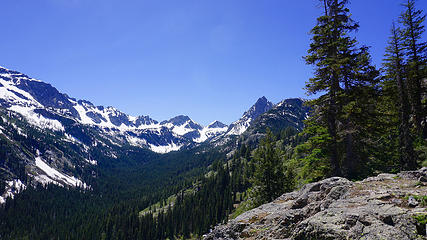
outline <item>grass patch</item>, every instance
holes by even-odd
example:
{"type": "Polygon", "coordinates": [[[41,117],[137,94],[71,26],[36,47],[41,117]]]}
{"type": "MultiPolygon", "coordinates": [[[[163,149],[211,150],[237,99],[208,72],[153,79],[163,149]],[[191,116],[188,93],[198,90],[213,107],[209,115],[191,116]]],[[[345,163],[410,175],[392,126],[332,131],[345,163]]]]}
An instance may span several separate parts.
{"type": "Polygon", "coordinates": [[[427,218],[427,214],[418,214],[414,216],[413,217],[417,223],[417,231],[418,235],[425,236],[426,236],[426,230],[427,218]]]}
{"type": "Polygon", "coordinates": [[[427,205],[427,196],[419,195],[410,195],[410,196],[406,196],[405,199],[406,200],[410,199],[408,198],[411,196],[417,201],[419,202],[419,206],[424,207],[426,207],[427,205]]]}
{"type": "Polygon", "coordinates": [[[266,231],[270,229],[270,227],[264,227],[266,228],[252,229],[249,231],[252,233],[257,233],[266,231]]]}
{"type": "Polygon", "coordinates": [[[425,225],[426,223],[427,225],[427,214],[419,214],[412,217],[417,221],[417,223],[425,225]]]}
{"type": "MultiPolygon", "coordinates": [[[[178,195],[183,193],[178,193],[170,196],[165,200],[162,200],[154,204],[153,204],[139,212],[140,217],[150,213],[154,215],[155,217],[159,214],[160,210],[165,212],[169,207],[173,208],[174,205],[178,195]]],[[[199,182],[195,182],[192,187],[185,189],[183,194],[186,195],[195,194],[199,185],[199,182]]]]}
{"type": "Polygon", "coordinates": [[[234,210],[230,216],[230,219],[235,219],[235,218],[243,213],[252,209],[255,208],[255,204],[253,203],[252,199],[247,199],[239,204],[237,208],[235,209],[234,210]]]}

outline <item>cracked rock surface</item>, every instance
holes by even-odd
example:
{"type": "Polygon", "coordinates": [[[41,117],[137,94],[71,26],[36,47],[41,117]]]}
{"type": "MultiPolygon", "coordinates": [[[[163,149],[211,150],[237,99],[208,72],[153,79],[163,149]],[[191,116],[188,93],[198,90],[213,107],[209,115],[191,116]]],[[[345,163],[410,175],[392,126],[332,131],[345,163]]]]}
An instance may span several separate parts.
{"type": "Polygon", "coordinates": [[[294,239],[298,240],[347,239],[377,240],[384,239],[426,239],[426,226],[414,217],[427,217],[426,203],[427,199],[423,201],[422,197],[427,195],[427,167],[416,171],[408,171],[397,174],[381,174],[375,177],[371,177],[359,182],[352,182],[344,178],[337,177],[329,178],[319,182],[307,184],[300,190],[285,194],[273,201],[244,213],[226,224],[217,226],[209,233],[204,236],[204,240],[237,239],[294,239]]]}

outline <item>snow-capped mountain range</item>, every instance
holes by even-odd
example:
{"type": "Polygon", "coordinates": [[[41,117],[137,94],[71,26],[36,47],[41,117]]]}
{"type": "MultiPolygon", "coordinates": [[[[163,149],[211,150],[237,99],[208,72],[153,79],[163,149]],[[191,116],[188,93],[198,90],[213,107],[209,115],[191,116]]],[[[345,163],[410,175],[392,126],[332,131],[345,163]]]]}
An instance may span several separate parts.
{"type": "Polygon", "coordinates": [[[58,116],[74,119],[79,123],[99,128],[106,134],[121,140],[123,144],[128,143],[135,146],[147,147],[156,152],[162,153],[166,153],[170,151],[178,150],[184,146],[194,143],[200,143],[219,135],[227,131],[228,127],[217,120],[205,127],[204,127],[194,121],[187,116],[180,115],[169,120],[159,122],[147,116],[141,116],[135,117],[124,113],[113,107],[96,106],[90,102],[85,100],[77,100],[59,92],[58,90],[49,84],[36,79],[31,78],[19,72],[0,67],[0,105],[8,109],[19,113],[26,117],[29,123],[56,131],[64,131],[63,123],[58,120],[58,116]]]}
{"type": "Polygon", "coordinates": [[[187,116],[182,115],[160,122],[146,116],[131,116],[113,107],[96,106],[89,101],[73,99],[47,83],[33,78],[19,72],[0,67],[0,146],[0,189],[0,204],[13,195],[30,185],[51,183],[62,186],[77,186],[84,189],[90,189],[91,178],[95,178],[99,159],[117,159],[128,157],[130,153],[147,149],[157,153],[163,153],[192,148],[202,143],[209,143],[208,147],[223,146],[236,137],[248,132],[254,132],[259,135],[259,129],[279,124],[280,127],[291,126],[301,129],[308,112],[301,99],[287,99],[276,105],[262,97],[238,120],[228,126],[216,120],[205,127],[197,123],[187,116]]]}
{"type": "Polygon", "coordinates": [[[112,139],[116,144],[129,144],[133,146],[150,148],[153,152],[164,153],[178,150],[183,147],[219,138],[240,135],[246,131],[254,120],[262,114],[272,109],[275,105],[263,97],[259,98],[255,104],[244,113],[242,117],[228,126],[218,121],[215,121],[204,127],[197,123],[187,116],[182,115],[160,122],[153,119],[148,116],[131,116],[113,107],[96,106],[87,100],[77,100],[59,91],[49,84],[33,78],[19,72],[0,67],[0,106],[21,114],[31,123],[39,127],[61,132],[79,141],[78,137],[66,132],[64,125],[64,119],[71,119],[81,124],[90,126],[98,129],[105,135],[112,139]]]}

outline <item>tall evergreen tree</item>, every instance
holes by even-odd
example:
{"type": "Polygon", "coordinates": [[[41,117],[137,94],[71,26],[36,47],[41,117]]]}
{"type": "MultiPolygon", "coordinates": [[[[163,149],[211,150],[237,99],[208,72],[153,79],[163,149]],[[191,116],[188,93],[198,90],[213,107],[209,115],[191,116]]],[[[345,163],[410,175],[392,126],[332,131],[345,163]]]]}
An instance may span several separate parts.
{"type": "Polygon", "coordinates": [[[307,63],[316,66],[315,77],[311,78],[306,85],[307,92],[310,94],[315,94],[319,92],[326,91],[325,96],[313,101],[312,104],[320,107],[323,120],[326,124],[331,139],[329,143],[331,164],[333,175],[341,175],[341,171],[338,154],[338,140],[336,124],[340,110],[338,100],[340,89],[339,75],[341,67],[341,63],[338,58],[339,52],[340,41],[349,40],[348,38],[344,39],[343,34],[357,29],[358,25],[351,21],[345,11],[344,7],[345,1],[332,0],[323,0],[324,11],[324,15],[317,19],[318,23],[311,31],[313,35],[312,42],[308,51],[309,55],[305,57],[307,63]]]}
{"type": "Polygon", "coordinates": [[[407,58],[408,72],[408,88],[414,119],[414,123],[417,133],[422,134],[424,131],[424,137],[426,137],[426,126],[422,127],[422,122],[425,121],[425,113],[422,104],[422,95],[425,91],[422,84],[423,78],[425,78],[426,58],[426,54],[427,42],[422,42],[422,35],[425,31],[423,23],[426,17],[422,10],[417,10],[415,7],[415,0],[408,0],[403,4],[405,10],[400,17],[400,21],[403,27],[402,32],[404,52],[407,58]]]}
{"type": "Polygon", "coordinates": [[[417,166],[413,146],[413,142],[410,130],[410,121],[411,105],[409,101],[408,92],[407,79],[405,75],[404,56],[402,38],[400,29],[396,28],[394,22],[391,31],[391,36],[387,47],[383,66],[384,65],[386,72],[386,81],[390,81],[397,91],[391,91],[392,95],[397,95],[399,118],[399,152],[400,165],[403,170],[413,169],[417,166]]]}
{"type": "Polygon", "coordinates": [[[271,201],[280,196],[284,192],[285,182],[285,177],[283,169],[283,164],[280,153],[280,149],[274,146],[275,140],[272,132],[267,129],[267,133],[265,138],[261,142],[259,147],[255,152],[253,161],[254,160],[256,164],[256,168],[253,179],[253,184],[257,187],[257,191],[260,202],[266,202],[271,201]]]}
{"type": "Polygon", "coordinates": [[[324,141],[323,149],[327,149],[332,175],[338,176],[343,175],[352,177],[364,157],[360,149],[367,149],[363,145],[367,143],[365,134],[369,131],[364,127],[370,125],[365,122],[373,118],[372,113],[374,103],[372,100],[379,73],[372,65],[367,47],[357,47],[357,40],[350,34],[358,29],[359,25],[351,19],[349,10],[346,6],[349,0],[322,0],[324,8],[324,15],[318,18],[317,24],[311,31],[313,36],[308,54],[305,58],[307,64],[314,65],[315,69],[315,76],[307,81],[306,88],[308,94],[325,93],[322,97],[310,102],[311,105],[317,106],[319,115],[312,118],[316,125],[325,127],[329,135],[329,141],[324,141]]]}

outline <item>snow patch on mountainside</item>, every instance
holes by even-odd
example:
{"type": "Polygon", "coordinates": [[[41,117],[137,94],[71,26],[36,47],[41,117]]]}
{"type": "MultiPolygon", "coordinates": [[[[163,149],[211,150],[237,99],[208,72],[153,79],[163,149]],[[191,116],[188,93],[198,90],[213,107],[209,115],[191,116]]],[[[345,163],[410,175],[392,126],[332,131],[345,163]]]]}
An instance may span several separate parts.
{"type": "Polygon", "coordinates": [[[182,145],[178,145],[172,142],[167,145],[161,145],[157,146],[152,144],[149,144],[150,148],[153,152],[160,153],[164,154],[172,151],[177,151],[181,149],[182,145]]]}
{"type": "Polygon", "coordinates": [[[65,130],[62,124],[57,120],[49,119],[44,117],[40,114],[34,112],[34,108],[28,107],[24,107],[16,105],[9,107],[9,110],[15,111],[15,112],[19,113],[25,117],[29,123],[41,128],[54,130],[55,131],[65,131],[65,130]]]}
{"type": "Polygon", "coordinates": [[[0,204],[4,204],[5,203],[7,198],[9,197],[12,198],[18,193],[26,189],[26,185],[22,183],[20,179],[15,179],[4,182],[6,183],[5,191],[4,194],[0,196],[0,204]]]}
{"type": "Polygon", "coordinates": [[[81,141],[72,135],[67,133],[65,133],[64,136],[65,140],[73,143],[84,145],[81,141]]]}
{"type": "Polygon", "coordinates": [[[1,78],[2,75],[0,74],[0,98],[4,99],[9,102],[16,104],[19,104],[25,106],[34,106],[41,107],[42,105],[35,100],[31,95],[25,91],[22,90],[17,87],[9,81],[5,81],[5,80],[1,78]]]}
{"type": "Polygon", "coordinates": [[[143,146],[147,145],[147,141],[144,139],[132,136],[127,135],[126,138],[126,139],[129,143],[130,145],[135,146],[143,146]]]}
{"type": "Polygon", "coordinates": [[[97,165],[97,161],[95,160],[86,159],[84,160],[92,165],[97,165]]]}
{"type": "Polygon", "coordinates": [[[73,176],[69,176],[62,173],[51,167],[42,160],[40,156],[35,158],[35,163],[37,167],[43,171],[46,175],[41,175],[35,176],[35,179],[39,182],[43,184],[52,183],[62,186],[66,185],[71,186],[77,187],[88,188],[89,187],[85,183],[78,179],[73,176]]]}
{"type": "Polygon", "coordinates": [[[196,141],[194,142],[200,143],[217,136],[222,134],[226,132],[228,128],[228,126],[218,121],[214,121],[206,127],[205,127],[201,130],[200,131],[200,137],[193,140],[196,141]]]}
{"type": "Polygon", "coordinates": [[[236,122],[232,128],[227,132],[227,135],[240,135],[244,132],[246,131],[253,119],[251,118],[245,120],[244,121],[236,122]]]}
{"type": "Polygon", "coordinates": [[[166,124],[166,128],[167,127],[170,129],[172,129],[172,132],[180,136],[182,136],[190,132],[194,131],[195,130],[187,126],[191,122],[189,121],[184,124],[180,126],[174,126],[174,125],[170,123],[166,124]]]}
{"type": "Polygon", "coordinates": [[[76,105],[74,107],[77,111],[79,114],[80,118],[80,122],[84,124],[92,124],[94,123],[91,118],[88,117],[86,113],[87,113],[84,108],[84,107],[76,103],[76,105]]]}

